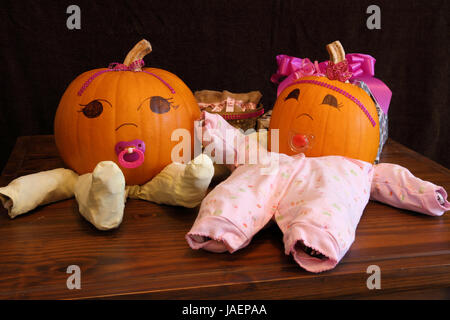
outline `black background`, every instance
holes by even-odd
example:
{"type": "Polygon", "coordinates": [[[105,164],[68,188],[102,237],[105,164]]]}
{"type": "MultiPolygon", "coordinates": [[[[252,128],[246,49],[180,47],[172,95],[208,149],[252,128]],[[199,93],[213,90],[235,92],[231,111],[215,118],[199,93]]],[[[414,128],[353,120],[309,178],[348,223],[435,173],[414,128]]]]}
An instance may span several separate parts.
{"type": "Polygon", "coordinates": [[[270,76],[277,70],[275,55],[285,54],[322,61],[328,58],[325,45],[339,38],[348,53],[356,52],[370,54],[376,58],[376,76],[388,85],[393,93],[389,114],[389,133],[392,138],[448,167],[450,163],[448,144],[449,137],[448,74],[448,1],[342,1],[239,0],[141,1],[2,1],[0,16],[1,69],[0,122],[0,169],[4,166],[18,135],[53,134],[53,119],[59,100],[68,84],[78,75],[87,70],[107,66],[111,62],[121,62],[135,43],[145,37],[152,43],[153,52],[145,58],[146,65],[166,69],[180,76],[193,91],[202,89],[227,90],[238,92],[261,90],[265,107],[270,109],[276,99],[276,86],[270,82],[270,76]],[[370,30],[366,27],[367,7],[376,3],[381,9],[381,30],[370,30]],[[81,8],[81,30],[67,30],[67,6],[75,4],[81,8]]]}

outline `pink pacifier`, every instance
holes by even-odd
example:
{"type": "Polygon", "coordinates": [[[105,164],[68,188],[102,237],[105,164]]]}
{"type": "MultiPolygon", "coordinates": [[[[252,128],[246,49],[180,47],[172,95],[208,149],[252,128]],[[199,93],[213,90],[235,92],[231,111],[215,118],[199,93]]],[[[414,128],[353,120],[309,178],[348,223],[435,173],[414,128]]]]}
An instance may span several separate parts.
{"type": "Polygon", "coordinates": [[[311,149],[313,144],[314,138],[314,136],[310,134],[306,134],[300,133],[290,132],[289,137],[289,145],[292,151],[297,152],[297,153],[304,152],[309,149],[311,149]]]}
{"type": "Polygon", "coordinates": [[[144,154],[145,150],[145,143],[141,140],[137,139],[130,141],[121,141],[116,144],[115,148],[116,156],[117,154],[120,166],[131,169],[139,167],[143,163],[145,158],[144,154]]]}

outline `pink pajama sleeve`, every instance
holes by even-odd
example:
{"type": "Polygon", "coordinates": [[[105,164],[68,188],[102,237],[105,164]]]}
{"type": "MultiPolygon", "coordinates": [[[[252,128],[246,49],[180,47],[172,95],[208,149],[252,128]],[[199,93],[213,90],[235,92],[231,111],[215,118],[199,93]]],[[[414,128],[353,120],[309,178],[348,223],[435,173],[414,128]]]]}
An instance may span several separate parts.
{"type": "MultiPolygon", "coordinates": [[[[229,124],[226,120],[224,120],[221,116],[203,111],[202,116],[203,123],[202,128],[202,144],[205,148],[204,152],[213,158],[215,163],[224,164],[228,164],[232,170],[236,167],[237,157],[240,141],[245,138],[243,133],[229,124]]],[[[196,133],[199,137],[199,132],[196,133]]]]}
{"type": "Polygon", "coordinates": [[[241,164],[246,164],[267,163],[270,159],[270,154],[265,147],[257,145],[256,141],[251,139],[241,130],[234,127],[219,115],[210,113],[203,111],[201,119],[203,120],[202,130],[196,130],[197,137],[202,136],[202,144],[205,148],[204,153],[208,154],[213,159],[215,163],[226,164],[232,171],[241,164]]]}
{"type": "Polygon", "coordinates": [[[398,165],[386,163],[382,163],[374,166],[374,173],[371,188],[371,199],[385,203],[395,207],[414,211],[433,216],[439,216],[450,209],[450,204],[447,200],[447,194],[444,188],[427,181],[424,181],[416,177],[407,169],[398,165]]]}

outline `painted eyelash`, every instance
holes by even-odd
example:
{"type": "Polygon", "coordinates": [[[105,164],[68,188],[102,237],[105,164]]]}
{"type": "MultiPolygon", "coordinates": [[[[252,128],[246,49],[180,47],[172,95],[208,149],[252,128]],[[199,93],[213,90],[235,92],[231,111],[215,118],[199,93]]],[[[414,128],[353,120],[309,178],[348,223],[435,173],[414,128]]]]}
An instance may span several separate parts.
{"type": "Polygon", "coordinates": [[[178,105],[173,105],[172,101],[169,101],[174,99],[172,96],[171,98],[167,98],[169,99],[164,98],[165,100],[169,102],[169,103],[172,108],[176,109],[180,106],[178,105]]]}
{"type": "Polygon", "coordinates": [[[105,102],[110,105],[111,109],[113,107],[112,106],[110,102],[104,99],[95,99],[86,104],[78,104],[82,107],[79,111],[78,109],[77,112],[82,113],[88,118],[96,118],[102,114],[104,108],[102,102],[105,102]]]}
{"type": "Polygon", "coordinates": [[[338,109],[339,110],[343,107],[343,103],[339,102],[338,103],[335,107],[334,105],[331,107],[334,107],[338,109]]]}
{"type": "Polygon", "coordinates": [[[101,102],[97,100],[92,100],[92,101],[85,105],[80,104],[83,108],[80,110],[78,110],[79,113],[83,113],[87,118],[96,118],[103,113],[103,106],[101,102]]]}
{"type": "MultiPolygon", "coordinates": [[[[174,108],[175,110],[180,106],[178,105],[173,105],[173,102],[170,100],[173,100],[173,97],[168,98],[160,97],[161,98],[165,100],[169,103],[170,107],[174,108]]],[[[142,101],[137,109],[139,112],[139,110],[146,101],[150,100],[156,96],[151,96],[146,98],[142,101]]]]}
{"type": "Polygon", "coordinates": [[[100,102],[102,101],[107,103],[112,107],[111,103],[108,100],[104,99],[95,99],[86,104],[80,104],[78,105],[84,107],[77,111],[80,112],[82,112],[89,104],[95,101],[99,101],[100,102]]]}

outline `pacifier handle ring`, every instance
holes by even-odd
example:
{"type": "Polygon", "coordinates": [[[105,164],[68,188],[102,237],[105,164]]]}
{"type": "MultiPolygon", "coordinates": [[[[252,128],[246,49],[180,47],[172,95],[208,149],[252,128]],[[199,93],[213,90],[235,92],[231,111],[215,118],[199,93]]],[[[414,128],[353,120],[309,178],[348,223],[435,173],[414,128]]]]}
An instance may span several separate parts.
{"type": "Polygon", "coordinates": [[[128,149],[129,148],[126,148],[120,152],[118,156],[118,160],[120,165],[125,168],[129,168],[131,169],[139,167],[144,161],[144,153],[140,150],[138,148],[134,148],[132,153],[137,152],[139,157],[137,161],[129,162],[124,159],[125,154],[129,154],[128,149]]]}

